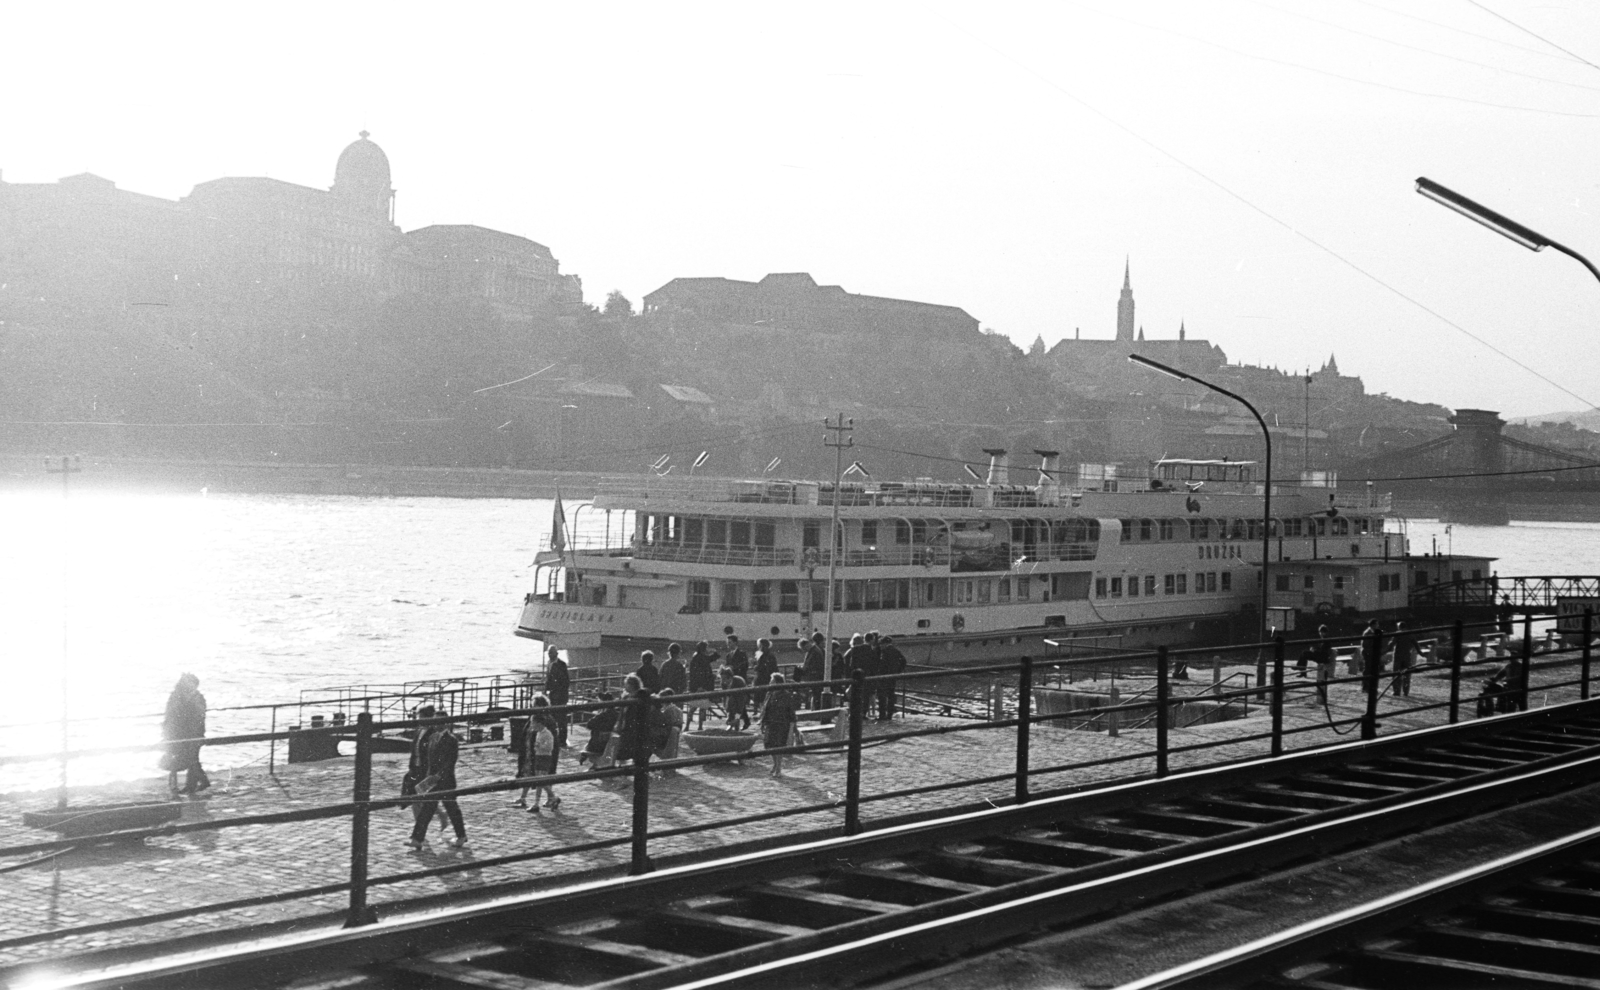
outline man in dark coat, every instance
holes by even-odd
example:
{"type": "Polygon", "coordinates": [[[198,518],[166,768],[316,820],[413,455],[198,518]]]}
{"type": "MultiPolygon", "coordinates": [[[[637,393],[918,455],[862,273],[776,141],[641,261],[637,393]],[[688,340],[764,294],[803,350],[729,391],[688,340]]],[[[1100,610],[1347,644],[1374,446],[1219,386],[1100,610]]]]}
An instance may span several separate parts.
{"type": "MultiPolygon", "coordinates": [[[[878,660],[876,648],[867,642],[866,637],[859,632],[851,635],[850,646],[843,659],[843,670],[836,670],[835,676],[853,678],[856,670],[868,677],[874,676],[878,671],[878,660]]],[[[866,687],[866,697],[861,699],[863,715],[867,714],[867,707],[877,686],[869,683],[866,687]]]]}
{"type": "Polygon", "coordinates": [[[646,650],[641,653],[641,663],[639,667],[634,673],[640,680],[646,691],[653,695],[659,691],[661,686],[661,679],[660,672],[656,665],[653,651],[646,650]]]}
{"type": "Polygon", "coordinates": [[[669,643],[667,660],[660,665],[661,686],[663,690],[670,689],[676,696],[687,693],[688,679],[687,669],[680,658],[681,648],[677,642],[669,643]]]}
{"type": "Polygon", "coordinates": [[[724,659],[724,664],[731,672],[733,676],[741,678],[749,684],[749,658],[741,648],[738,636],[730,633],[727,637],[728,654],[724,659]]]}
{"type": "Polygon", "coordinates": [[[1335,658],[1332,644],[1328,637],[1328,627],[1324,625],[1318,628],[1318,638],[1313,648],[1317,667],[1317,694],[1319,703],[1326,705],[1328,701],[1328,683],[1334,675],[1335,658]]]}
{"type": "MultiPolygon", "coordinates": [[[[459,742],[448,725],[442,725],[429,736],[425,746],[427,779],[431,778],[433,784],[427,792],[453,790],[458,786],[455,773],[459,752],[459,742]]],[[[423,797],[416,811],[416,822],[407,845],[418,850],[426,840],[428,828],[433,819],[440,802],[423,797]]],[[[442,803],[455,833],[451,846],[464,847],[468,842],[462,814],[455,798],[445,798],[442,803]]]]}
{"type": "MultiPolygon", "coordinates": [[[[402,798],[416,794],[416,785],[426,776],[427,744],[436,726],[418,726],[411,749],[407,772],[402,779],[401,792],[402,798]]],[[[435,708],[431,705],[423,705],[414,713],[417,719],[432,719],[435,715],[435,708]]]]}
{"type": "MultiPolygon", "coordinates": [[[[897,675],[903,673],[907,666],[906,658],[894,644],[892,637],[884,636],[879,641],[879,673],[883,675],[897,675]]],[[[895,707],[896,684],[894,680],[886,680],[877,684],[878,716],[879,721],[892,719],[895,707]]]]}
{"type": "MultiPolygon", "coordinates": [[[[691,657],[688,667],[688,689],[691,694],[697,694],[714,691],[716,687],[715,663],[717,656],[704,640],[697,644],[695,652],[691,657]]],[[[685,706],[685,730],[690,729],[689,722],[694,719],[697,712],[699,728],[704,729],[706,710],[712,705],[709,698],[699,698],[687,702],[685,706]]]]}
{"type": "Polygon", "coordinates": [[[810,707],[816,709],[821,707],[822,683],[825,671],[824,637],[822,633],[816,631],[808,641],[802,641],[804,652],[804,659],[801,672],[801,679],[811,684],[810,693],[810,707]]]}
{"type": "MultiPolygon", "coordinates": [[[[757,653],[755,661],[753,687],[764,688],[778,672],[778,661],[770,639],[760,638],[757,642],[757,653]]],[[[758,709],[765,701],[765,690],[754,693],[754,702],[758,709]]]]}
{"type": "Polygon", "coordinates": [[[207,700],[198,689],[198,678],[191,673],[183,673],[167,702],[162,728],[163,739],[170,742],[162,762],[169,772],[169,792],[173,798],[183,794],[195,795],[210,786],[209,778],[200,764],[201,739],[206,735],[207,700]],[[177,786],[178,771],[185,771],[185,785],[180,792],[177,786]]]}
{"type": "MultiPolygon", "coordinates": [[[[570,676],[567,663],[560,658],[557,646],[552,645],[547,648],[547,658],[545,694],[553,708],[570,704],[570,676]]],[[[556,744],[558,749],[567,748],[567,729],[569,718],[567,713],[551,716],[556,722],[556,744]]]]}

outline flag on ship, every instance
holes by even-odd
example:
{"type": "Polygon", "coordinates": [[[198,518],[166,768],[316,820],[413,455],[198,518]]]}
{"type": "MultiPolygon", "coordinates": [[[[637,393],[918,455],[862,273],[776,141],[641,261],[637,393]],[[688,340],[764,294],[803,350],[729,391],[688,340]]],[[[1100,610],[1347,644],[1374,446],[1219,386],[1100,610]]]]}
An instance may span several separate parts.
{"type": "Polygon", "coordinates": [[[559,490],[557,486],[554,504],[550,543],[550,548],[558,553],[564,552],[568,543],[568,537],[563,505],[559,490]]]}

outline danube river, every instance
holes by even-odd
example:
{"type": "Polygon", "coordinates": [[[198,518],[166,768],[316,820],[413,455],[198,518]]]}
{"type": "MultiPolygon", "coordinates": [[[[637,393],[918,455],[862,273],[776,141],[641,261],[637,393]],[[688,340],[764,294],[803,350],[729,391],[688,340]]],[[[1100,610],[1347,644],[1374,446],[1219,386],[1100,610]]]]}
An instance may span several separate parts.
{"type": "MultiPolygon", "coordinates": [[[[73,747],[153,742],[166,696],[181,672],[193,671],[212,707],[294,700],[302,689],[507,672],[537,664],[537,645],[510,633],[531,580],[534,551],[551,522],[551,502],[538,500],[83,493],[71,495],[0,492],[5,554],[0,577],[0,641],[11,699],[0,740],[6,753],[58,747],[63,668],[67,673],[73,747]]],[[[1520,523],[1507,527],[1445,526],[1415,519],[1408,525],[1413,548],[1497,556],[1499,574],[1600,574],[1600,524],[1520,523]]],[[[99,761],[73,773],[84,781],[152,772],[154,756],[99,761]]],[[[0,793],[54,778],[47,766],[0,767],[0,793]]],[[[212,717],[209,734],[264,730],[261,713],[221,713],[212,717]]],[[[247,758],[212,749],[207,759],[221,767],[247,758]]]]}

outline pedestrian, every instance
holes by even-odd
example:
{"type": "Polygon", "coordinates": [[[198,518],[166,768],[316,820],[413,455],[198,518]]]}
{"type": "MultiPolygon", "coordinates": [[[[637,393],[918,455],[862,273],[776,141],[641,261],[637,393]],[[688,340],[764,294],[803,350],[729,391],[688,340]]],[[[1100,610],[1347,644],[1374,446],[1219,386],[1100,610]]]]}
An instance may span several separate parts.
{"type": "MultiPolygon", "coordinates": [[[[401,794],[402,798],[415,795],[418,783],[426,776],[426,746],[428,737],[435,727],[417,725],[412,743],[407,771],[402,779],[401,794]]],[[[415,711],[415,718],[419,720],[433,719],[436,709],[431,705],[422,705],[415,711]]],[[[519,744],[519,758],[520,754],[521,741],[513,740],[519,744]]],[[[408,802],[402,802],[401,807],[405,807],[408,802]]]]}
{"type": "MultiPolygon", "coordinates": [[[[778,660],[771,641],[761,637],[757,642],[757,652],[755,660],[753,686],[764,689],[778,671],[778,660]]],[[[762,690],[755,693],[755,703],[758,708],[763,702],[766,692],[762,690]]]]}
{"type": "MultiPolygon", "coordinates": [[[[892,637],[884,636],[879,640],[879,660],[880,674],[887,677],[904,673],[907,667],[907,660],[903,654],[894,644],[892,637]]],[[[878,720],[883,721],[892,719],[895,710],[896,692],[896,682],[891,678],[877,684],[878,720]]]]}
{"type": "MultiPolygon", "coordinates": [[[[780,749],[790,745],[792,732],[796,723],[796,702],[791,692],[784,686],[785,680],[782,674],[774,674],[770,682],[771,690],[766,692],[765,702],[760,711],[760,723],[763,729],[763,743],[765,748],[771,750],[780,749]]],[[[769,775],[775,778],[782,776],[783,753],[773,753],[773,768],[769,775]]]]}
{"type": "MultiPolygon", "coordinates": [[[[676,702],[676,692],[671,688],[663,688],[659,696],[660,704],[658,722],[665,731],[665,742],[655,751],[656,759],[669,760],[678,758],[681,732],[684,715],[683,711],[676,702]]],[[[678,775],[675,769],[669,768],[660,772],[663,777],[673,777],[678,775]]]]}
{"type": "Polygon", "coordinates": [[[1309,645],[1300,651],[1297,661],[1297,677],[1304,678],[1307,676],[1308,665],[1316,662],[1317,652],[1315,646],[1309,645]]]}
{"type": "MultiPolygon", "coordinates": [[[[865,635],[858,633],[851,635],[850,646],[844,658],[843,670],[836,673],[836,676],[853,678],[858,671],[867,678],[875,676],[878,671],[878,650],[867,639],[865,635]]],[[[867,706],[877,685],[869,682],[865,687],[866,696],[861,700],[863,715],[867,715],[867,706]]]]}
{"type": "Polygon", "coordinates": [[[739,636],[730,632],[727,636],[727,645],[728,653],[724,660],[725,666],[731,671],[733,676],[743,679],[748,685],[750,677],[748,657],[740,646],[739,636]]]}
{"type": "MultiPolygon", "coordinates": [[[[533,700],[534,711],[526,727],[522,758],[519,762],[518,776],[523,778],[553,776],[557,771],[557,736],[555,718],[547,713],[541,715],[541,710],[548,710],[550,702],[546,696],[538,695],[533,700]]],[[[529,813],[540,814],[539,796],[542,791],[546,796],[546,806],[555,811],[561,803],[549,783],[536,785],[533,805],[528,807],[526,801],[529,786],[524,786],[515,806],[528,808],[529,813]]]]}
{"type": "Polygon", "coordinates": [[[677,642],[669,643],[667,660],[660,665],[661,691],[671,690],[678,695],[686,694],[688,682],[687,669],[680,657],[681,647],[677,642]]]}
{"type": "Polygon", "coordinates": [[[1413,663],[1414,643],[1412,637],[1404,633],[1402,624],[1397,623],[1393,636],[1394,656],[1392,668],[1394,672],[1391,690],[1394,695],[1409,698],[1411,682],[1410,669],[1413,663]]]}
{"type": "Polygon", "coordinates": [[[1363,667],[1363,676],[1373,678],[1372,683],[1376,684],[1376,679],[1382,675],[1383,669],[1381,650],[1381,632],[1376,619],[1371,619],[1362,633],[1360,645],[1363,667]]]}
{"type": "Polygon", "coordinates": [[[1317,670],[1316,676],[1318,701],[1326,707],[1328,701],[1328,683],[1334,675],[1335,658],[1332,644],[1328,637],[1328,627],[1324,625],[1318,627],[1318,638],[1313,647],[1317,670]]]}
{"type": "MultiPolygon", "coordinates": [[[[456,769],[459,752],[459,742],[447,722],[431,734],[426,743],[426,776],[418,783],[417,791],[422,797],[415,809],[416,819],[408,844],[413,849],[420,849],[426,840],[428,827],[442,801],[426,796],[434,792],[457,789],[456,769]]],[[[468,841],[460,807],[454,796],[442,799],[444,810],[456,834],[450,845],[458,848],[466,846],[468,841]]]]}
{"type": "Polygon", "coordinates": [[[162,737],[168,744],[160,762],[168,772],[169,797],[175,799],[183,795],[196,795],[210,786],[209,778],[201,766],[200,753],[206,731],[206,699],[198,689],[198,678],[191,673],[184,673],[179,678],[167,701],[162,726],[162,737]],[[177,781],[179,771],[185,772],[185,784],[180,792],[177,781]]]}
{"type": "Polygon", "coordinates": [[[751,722],[748,712],[749,696],[745,690],[746,682],[742,677],[729,674],[727,701],[727,710],[728,716],[727,727],[731,730],[743,731],[749,729],[751,722]]]}
{"type": "Polygon", "coordinates": [[[637,676],[640,680],[643,688],[653,694],[661,688],[661,679],[659,670],[656,665],[654,651],[646,650],[640,654],[641,663],[632,676],[637,676]]]}
{"type": "MultiPolygon", "coordinates": [[[[569,705],[570,691],[570,673],[567,663],[561,659],[557,646],[552,645],[547,648],[546,678],[545,693],[552,707],[563,707],[569,705]]],[[[555,726],[557,749],[567,748],[568,725],[570,721],[569,713],[561,712],[551,716],[555,726]]]]}
{"type": "Polygon", "coordinates": [[[804,660],[802,666],[802,678],[812,685],[810,689],[810,708],[819,710],[822,706],[822,695],[824,690],[825,662],[824,644],[825,640],[822,633],[815,631],[809,641],[802,641],[801,647],[804,651],[804,660]]]}
{"type": "MultiPolygon", "coordinates": [[[[617,707],[606,707],[594,713],[588,723],[589,738],[584,751],[579,756],[579,764],[588,763],[597,769],[611,765],[605,756],[616,728],[619,716],[617,707]]],[[[596,693],[596,702],[606,702],[614,700],[615,696],[613,692],[603,690],[596,693]]]]}
{"type": "MultiPolygon", "coordinates": [[[[709,648],[707,642],[701,641],[697,645],[688,665],[688,689],[691,694],[704,694],[716,690],[716,676],[714,667],[715,655],[709,648]]],[[[687,704],[685,728],[688,729],[688,721],[698,715],[698,728],[704,730],[706,713],[712,704],[712,699],[708,696],[690,699],[687,704]]]]}
{"type": "Polygon", "coordinates": [[[617,764],[627,761],[638,762],[641,756],[647,755],[650,730],[647,719],[643,718],[638,702],[649,699],[650,693],[637,673],[625,677],[623,699],[631,703],[621,708],[617,723],[615,752],[617,764]]]}

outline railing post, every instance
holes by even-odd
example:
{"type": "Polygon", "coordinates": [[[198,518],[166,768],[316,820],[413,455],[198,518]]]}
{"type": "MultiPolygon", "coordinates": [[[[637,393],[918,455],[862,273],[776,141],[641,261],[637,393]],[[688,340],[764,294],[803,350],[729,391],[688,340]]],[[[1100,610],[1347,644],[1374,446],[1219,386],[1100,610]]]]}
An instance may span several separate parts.
{"type": "Polygon", "coordinates": [[[1017,804],[1025,803],[1029,797],[1029,782],[1028,778],[1030,763],[1029,742],[1031,719],[1031,692],[1033,663],[1031,657],[1025,656],[1021,658],[1017,694],[1016,761],[1015,800],[1017,804]]]}
{"type": "MultiPolygon", "coordinates": [[[[1258,690],[1256,694],[1256,700],[1258,704],[1265,704],[1268,698],[1267,677],[1267,661],[1265,652],[1258,646],[1257,655],[1256,682],[1258,690]]],[[[1274,643],[1281,643],[1281,635],[1274,634],[1274,643]]]]}
{"type": "Polygon", "coordinates": [[[1519,711],[1528,711],[1529,682],[1531,671],[1532,644],[1531,633],[1532,615],[1531,611],[1524,616],[1522,656],[1521,670],[1516,695],[1519,711]]]}
{"type": "Polygon", "coordinates": [[[1156,774],[1159,778],[1168,774],[1168,707],[1169,693],[1168,650],[1166,646],[1158,646],[1157,651],[1157,675],[1156,774]]]}
{"type": "Polygon", "coordinates": [[[865,674],[858,669],[852,672],[852,684],[849,697],[849,738],[847,756],[846,803],[845,812],[845,835],[856,835],[861,831],[860,814],[860,785],[862,740],[865,702],[865,674]]]}
{"type": "Polygon", "coordinates": [[[1283,751],[1283,714],[1285,658],[1285,640],[1280,632],[1274,638],[1274,655],[1271,700],[1271,756],[1280,757],[1283,751]]]}
{"type": "Polygon", "coordinates": [[[1588,700],[1590,696],[1590,675],[1592,650],[1591,646],[1593,630],[1593,610],[1586,608],[1583,616],[1582,635],[1580,695],[1581,700],[1588,700]]]}
{"type": "Polygon", "coordinates": [[[275,776],[276,719],[278,710],[275,704],[271,710],[271,729],[272,737],[269,741],[269,776],[275,776]]]}
{"type": "Polygon", "coordinates": [[[1450,665],[1451,674],[1450,681],[1449,724],[1456,724],[1459,719],[1461,676],[1464,644],[1464,622],[1459,619],[1454,622],[1452,649],[1450,665]]]}
{"type": "Polygon", "coordinates": [[[653,706],[650,696],[641,696],[635,701],[632,715],[636,720],[635,743],[633,755],[633,790],[631,835],[632,841],[630,875],[642,875],[653,870],[648,857],[649,790],[650,722],[653,706]]]}
{"type": "Polygon", "coordinates": [[[363,710],[357,717],[356,747],[352,801],[356,808],[352,813],[350,853],[350,888],[349,905],[344,927],[351,928],[372,924],[377,920],[375,911],[366,903],[367,892],[368,856],[371,779],[371,714],[363,710]]]}
{"type": "Polygon", "coordinates": [[[1368,640],[1365,634],[1360,638],[1358,650],[1362,660],[1363,685],[1366,696],[1366,710],[1361,723],[1361,739],[1366,740],[1375,739],[1377,734],[1377,708],[1380,678],[1379,669],[1382,653],[1382,631],[1376,631],[1372,640],[1373,646],[1372,655],[1368,656],[1366,648],[1368,640]]]}

